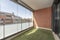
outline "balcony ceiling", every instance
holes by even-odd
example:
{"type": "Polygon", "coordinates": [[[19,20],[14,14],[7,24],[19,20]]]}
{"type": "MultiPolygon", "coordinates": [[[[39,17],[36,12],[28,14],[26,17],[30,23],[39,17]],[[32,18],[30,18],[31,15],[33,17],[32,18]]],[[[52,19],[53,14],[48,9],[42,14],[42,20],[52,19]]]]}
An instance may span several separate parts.
{"type": "Polygon", "coordinates": [[[12,1],[19,4],[32,11],[45,8],[50,7],[52,6],[53,2],[53,0],[10,0],[12,1]]]}
{"type": "MultiPolygon", "coordinates": [[[[36,10],[45,8],[50,7],[52,6],[53,0],[21,0],[22,1],[33,9],[36,10]]],[[[17,0],[19,1],[21,1],[19,0],[17,0]]]]}

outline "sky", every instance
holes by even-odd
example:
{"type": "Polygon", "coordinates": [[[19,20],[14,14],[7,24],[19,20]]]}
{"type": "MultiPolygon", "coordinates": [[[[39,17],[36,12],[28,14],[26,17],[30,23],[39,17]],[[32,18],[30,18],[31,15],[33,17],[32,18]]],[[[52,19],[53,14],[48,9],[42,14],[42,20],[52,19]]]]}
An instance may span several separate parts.
{"type": "Polygon", "coordinates": [[[18,4],[15,3],[9,0],[0,0],[0,11],[4,12],[13,13],[17,16],[19,16],[23,18],[32,18],[32,12],[18,4]]]}

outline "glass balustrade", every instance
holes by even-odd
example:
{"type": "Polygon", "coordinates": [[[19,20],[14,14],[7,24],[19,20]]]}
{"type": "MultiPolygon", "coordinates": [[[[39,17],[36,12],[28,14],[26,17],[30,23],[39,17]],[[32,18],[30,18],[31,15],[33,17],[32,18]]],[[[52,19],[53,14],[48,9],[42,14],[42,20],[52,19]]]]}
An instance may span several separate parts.
{"type": "Polygon", "coordinates": [[[29,10],[22,6],[18,4],[13,2],[14,1],[8,0],[0,0],[0,39],[7,37],[21,31],[33,26],[32,15],[32,11],[29,10]]]}

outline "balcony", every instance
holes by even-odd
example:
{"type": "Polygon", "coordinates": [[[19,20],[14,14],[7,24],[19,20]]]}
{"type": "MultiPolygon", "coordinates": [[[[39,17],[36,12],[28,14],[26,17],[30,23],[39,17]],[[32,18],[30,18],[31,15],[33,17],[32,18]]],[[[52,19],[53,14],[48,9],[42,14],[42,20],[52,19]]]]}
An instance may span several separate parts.
{"type": "Polygon", "coordinates": [[[30,30],[26,31],[25,29],[25,32],[21,32],[23,33],[16,35],[18,36],[12,37],[13,38],[9,40],[55,40],[53,36],[52,31],[48,30],[46,30],[38,28],[37,29],[35,28],[30,28],[30,30]]]}
{"type": "Polygon", "coordinates": [[[60,15],[59,12],[60,14],[59,8],[60,10],[60,1],[58,0],[1,0],[0,3],[0,39],[3,40],[60,40],[59,37],[60,39],[60,18],[59,20],[60,15]]]}

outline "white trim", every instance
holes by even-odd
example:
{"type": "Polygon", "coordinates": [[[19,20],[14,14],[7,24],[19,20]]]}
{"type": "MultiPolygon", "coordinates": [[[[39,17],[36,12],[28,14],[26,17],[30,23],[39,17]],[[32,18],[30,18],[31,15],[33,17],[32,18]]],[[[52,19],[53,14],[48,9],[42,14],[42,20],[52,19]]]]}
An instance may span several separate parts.
{"type": "Polygon", "coordinates": [[[56,35],[58,34],[53,33],[55,32],[52,32],[53,36],[54,36],[55,40],[60,40],[58,36],[56,35]]]}
{"type": "Polygon", "coordinates": [[[41,27],[37,27],[35,28],[39,28],[47,30],[51,30],[52,32],[52,29],[48,28],[41,27]]]}

